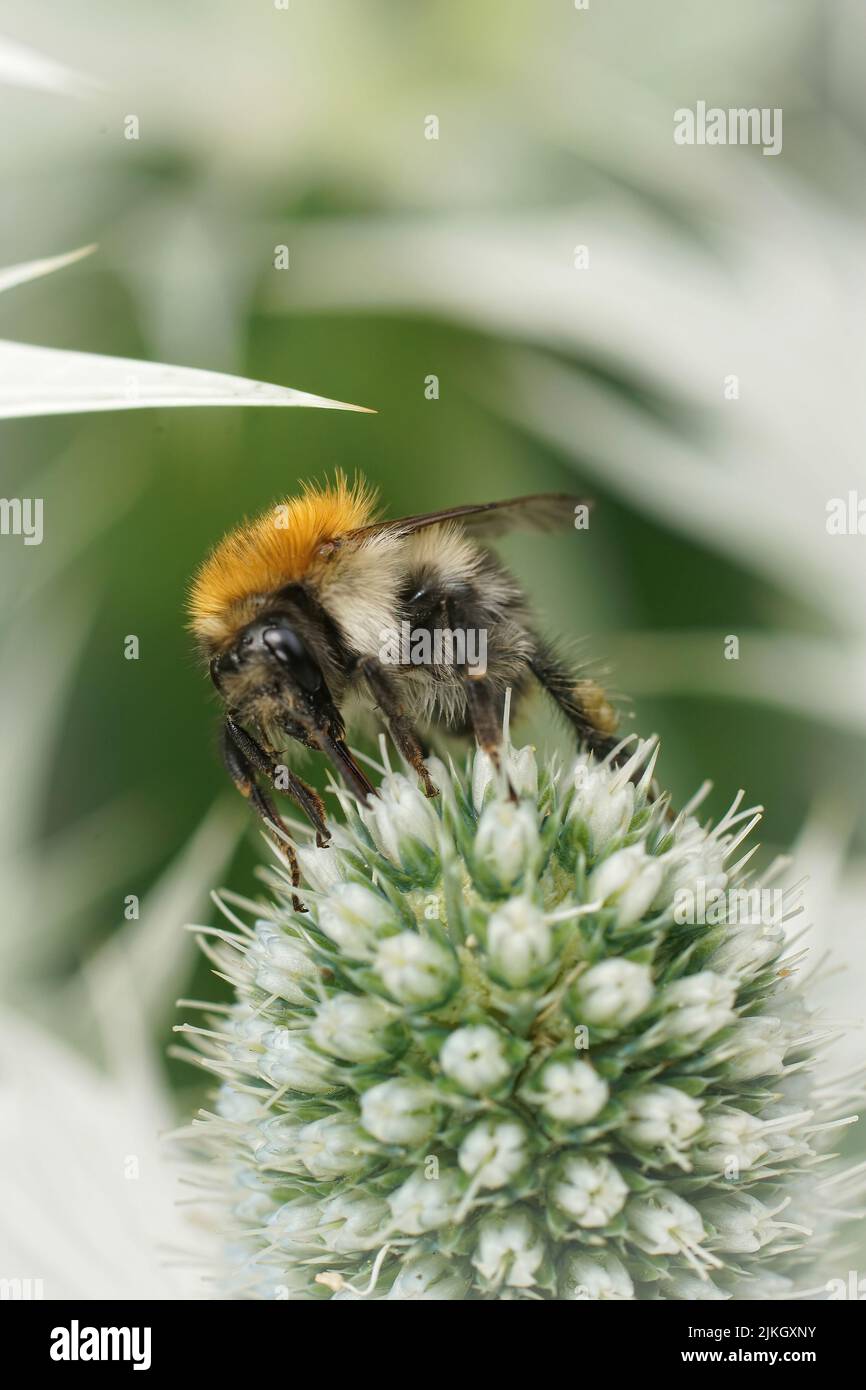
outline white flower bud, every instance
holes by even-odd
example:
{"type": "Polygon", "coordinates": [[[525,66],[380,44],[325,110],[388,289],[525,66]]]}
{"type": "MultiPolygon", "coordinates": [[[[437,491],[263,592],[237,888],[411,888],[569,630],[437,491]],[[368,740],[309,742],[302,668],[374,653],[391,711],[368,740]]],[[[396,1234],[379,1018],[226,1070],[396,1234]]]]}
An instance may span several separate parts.
{"type": "Polygon", "coordinates": [[[589,834],[591,854],[595,857],[612,842],[619,840],[627,832],[634,814],[635,788],[631,781],[618,779],[609,768],[594,765],[580,759],[574,767],[574,794],[568,812],[568,820],[578,820],[586,826],[589,834]]]}
{"type": "Polygon", "coordinates": [[[506,1053],[506,1040],[494,1029],[486,1025],[471,1025],[456,1030],[449,1035],[441,1048],[439,1059],[443,1072],[463,1090],[474,1095],[487,1094],[499,1088],[510,1075],[512,1069],[506,1053]]]}
{"type": "Polygon", "coordinates": [[[755,1017],[739,1020],[732,1031],[733,1035],[720,1045],[719,1052],[725,1063],[725,1070],[728,1078],[739,1081],[748,1080],[764,1075],[777,1075],[784,1070],[784,1058],[790,1042],[784,1025],[779,1017],[755,1017]]]}
{"type": "Polygon", "coordinates": [[[321,1211],[319,1203],[305,1198],[290,1200],[275,1209],[266,1222],[269,1229],[269,1242],[288,1252],[299,1252],[313,1245],[321,1211]]]}
{"type": "Polygon", "coordinates": [[[337,1069],[330,1060],[311,1049],[302,1031],[283,1028],[272,1028],[265,1038],[265,1051],[259,1062],[259,1069],[262,1076],[278,1087],[286,1086],[292,1089],[310,1093],[326,1093],[334,1089],[339,1079],[337,1069]]]}
{"type": "Polygon", "coordinates": [[[675,1255],[681,1253],[682,1249],[698,1245],[705,1239],[705,1232],[700,1213],[680,1196],[666,1188],[660,1188],[644,1195],[632,1197],[628,1203],[626,1212],[632,1238],[641,1249],[652,1255],[675,1255]]]}
{"type": "Polygon", "coordinates": [[[302,1126],[297,1137],[297,1154],[313,1178],[327,1180],[358,1172],[369,1166],[371,1146],[369,1140],[358,1125],[336,1113],[302,1126]]]}
{"type": "Polygon", "coordinates": [[[431,1005],[447,996],[457,979],[457,965],[451,952],[437,940],[412,931],[406,931],[386,938],[380,943],[375,958],[374,967],[388,993],[400,1003],[409,1006],[431,1005]]]}
{"type": "Polygon", "coordinates": [[[459,1148],[458,1161],[462,1170],[471,1177],[478,1177],[481,1188],[498,1189],[513,1180],[526,1164],[528,1158],[526,1129],[516,1121],[494,1119],[490,1117],[478,1122],[465,1136],[459,1148]]]}
{"type": "Polygon", "coordinates": [[[372,1063],[386,1058],[394,1052],[395,1026],[399,1015],[383,1001],[376,998],[337,992],[319,1005],[310,1028],[310,1035],[320,1049],[342,1059],[357,1063],[372,1063]]]}
{"type": "Polygon", "coordinates": [[[244,1280],[244,1298],[269,1302],[279,1302],[288,1299],[307,1301],[311,1298],[308,1288],[308,1275],[303,1266],[288,1266],[284,1259],[262,1260],[259,1253],[247,1248],[228,1255],[247,1271],[247,1276],[244,1280]],[[253,1268],[261,1272],[250,1276],[253,1268]],[[255,1252],[255,1266],[250,1265],[255,1252]]]}
{"type": "Polygon", "coordinates": [[[259,1055],[265,1050],[267,1040],[272,1030],[272,1023],[255,1012],[249,1004],[243,1004],[236,1008],[227,1022],[226,1030],[235,1040],[227,1045],[226,1052],[229,1060],[238,1065],[248,1069],[258,1062],[259,1055]]]}
{"type": "Polygon", "coordinates": [[[653,996],[653,978],[649,966],[623,959],[612,958],[595,964],[578,979],[573,992],[573,1016],[583,1023],[609,1027],[624,1027],[638,1017],[649,1005],[653,996]]]}
{"type": "Polygon", "coordinates": [[[551,1199],[557,1208],[581,1227],[590,1229],[608,1225],[624,1206],[629,1190],[616,1167],[605,1157],[584,1157],[577,1154],[566,1154],[558,1161],[550,1190],[551,1199]]]}
{"type": "Polygon", "coordinates": [[[648,911],[661,883],[662,869],[658,860],[647,854],[642,845],[634,845],[616,851],[598,865],[589,876],[588,889],[591,899],[603,901],[605,906],[616,908],[619,926],[629,926],[641,919],[648,911]]]}
{"type": "MultiPolygon", "coordinates": [[[[238,1202],[232,1205],[231,1210],[235,1219],[243,1224],[260,1227],[272,1216],[274,1208],[272,1196],[267,1192],[252,1192],[238,1202]]],[[[299,1166],[298,1172],[303,1172],[303,1168],[299,1166]]]]}
{"type": "Polygon", "coordinates": [[[379,1141],[386,1144],[413,1145],[426,1141],[436,1130],[439,1123],[439,1111],[435,1089],[426,1082],[397,1077],[371,1087],[361,1095],[361,1121],[365,1129],[379,1141]]]}
{"type": "Polygon", "coordinates": [[[297,1141],[302,1125],[292,1120],[290,1116],[282,1115],[260,1121],[251,1139],[251,1147],[258,1164],[264,1168],[299,1174],[304,1173],[304,1167],[297,1155],[297,1141]]]}
{"type": "MultiPolygon", "coordinates": [[[[507,775],[509,784],[518,798],[536,802],[538,794],[538,774],[535,750],[529,745],[517,750],[509,745],[503,752],[504,771],[507,775]]],[[[480,814],[487,801],[501,784],[501,774],[494,766],[488,754],[479,748],[474,756],[472,774],[472,799],[476,812],[480,814]]]]}
{"type": "Polygon", "coordinates": [[[709,1201],[702,1205],[702,1215],[712,1230],[711,1248],[734,1254],[755,1253],[772,1240],[778,1233],[778,1225],[774,1220],[775,1213],[756,1198],[746,1193],[727,1195],[724,1200],[709,1201]]]}
{"type": "Polygon", "coordinates": [[[535,802],[538,796],[538,766],[534,747],[528,744],[517,750],[509,745],[506,752],[505,763],[510,785],[517,797],[535,802]]]}
{"type": "Polygon", "coordinates": [[[608,1250],[598,1249],[586,1254],[574,1253],[567,1255],[563,1261],[559,1281],[559,1295],[562,1300],[589,1300],[593,1301],[612,1300],[630,1300],[634,1298],[634,1287],[628,1272],[618,1257],[608,1250]]]}
{"type": "Polygon", "coordinates": [[[304,986],[318,977],[318,969],[298,940],[290,938],[281,930],[270,923],[261,921],[256,923],[255,940],[248,950],[247,961],[253,972],[254,983],[269,995],[275,995],[291,1003],[303,1004],[308,1002],[310,993],[304,986]]]}
{"type": "Polygon", "coordinates": [[[342,861],[338,850],[332,846],[321,847],[312,845],[295,848],[295,853],[304,882],[309,888],[322,893],[327,893],[343,882],[342,861]]]}
{"type": "Polygon", "coordinates": [[[427,1178],[423,1170],[417,1170],[388,1198],[394,1227],[399,1231],[409,1235],[419,1235],[449,1224],[455,1216],[462,1194],[465,1180],[457,1169],[445,1169],[435,1178],[427,1178]]]}
{"type": "Polygon", "coordinates": [[[395,912],[383,896],[367,886],[352,881],[336,886],[318,906],[318,925],[333,942],[348,956],[360,960],[370,959],[375,952],[379,936],[386,930],[394,930],[399,923],[395,912]]]}
{"type": "Polygon", "coordinates": [[[399,868],[402,864],[401,844],[413,838],[429,849],[436,849],[440,822],[428,798],[402,774],[388,774],[379,785],[379,795],[371,799],[369,805],[361,808],[361,816],[380,852],[399,868]]]}
{"type": "Polygon", "coordinates": [[[478,864],[487,870],[503,889],[511,887],[536,861],[540,844],[535,806],[527,803],[516,804],[509,801],[491,801],[482,812],[475,838],[474,857],[478,864]]]}
{"type": "Polygon", "coordinates": [[[766,926],[734,927],[729,937],[710,956],[707,963],[714,971],[740,979],[749,978],[758,973],[778,956],[783,945],[781,933],[766,926]]]}
{"type": "Polygon", "coordinates": [[[618,1128],[635,1145],[648,1149],[661,1149],[669,1155],[680,1153],[702,1128],[701,1103],[678,1088],[659,1084],[647,1086],[629,1095],[625,1105],[625,1120],[618,1128]]]}
{"type": "Polygon", "coordinates": [[[552,960],[554,953],[554,940],[552,931],[540,910],[527,900],[516,898],[496,909],[488,921],[486,947],[491,972],[501,981],[513,987],[522,987],[532,982],[552,960]]]}
{"type": "Polygon", "coordinates": [[[763,1126],[761,1121],[749,1113],[736,1109],[728,1109],[714,1114],[706,1119],[700,1139],[693,1152],[695,1165],[699,1170],[724,1175],[731,1160],[735,1160],[740,1170],[747,1170],[760,1160],[768,1151],[769,1145],[762,1136],[763,1126]]]}
{"type": "Polygon", "coordinates": [[[725,856],[724,847],[695,819],[689,818],[681,828],[672,848],[658,859],[662,869],[662,880],[652,907],[654,911],[660,911],[675,901],[681,891],[694,895],[697,885],[701,883],[708,898],[727,887],[727,875],[724,868],[725,856]]]}
{"type": "Polygon", "coordinates": [[[670,1278],[665,1280],[663,1286],[665,1297],[673,1300],[690,1301],[721,1301],[729,1299],[730,1295],[722,1291],[708,1279],[703,1279],[696,1275],[682,1271],[677,1271],[670,1278]]]}
{"type": "Polygon", "coordinates": [[[468,1288],[469,1280],[454,1261],[438,1254],[426,1253],[408,1260],[402,1267],[388,1295],[387,1299],[405,1301],[462,1300],[468,1288]]]}
{"type": "Polygon", "coordinates": [[[773,1302],[793,1299],[795,1286],[794,1280],[787,1276],[776,1273],[772,1271],[758,1268],[755,1273],[750,1273],[747,1287],[748,1293],[743,1297],[748,1297],[749,1301],[773,1302]]]}
{"type": "Polygon", "coordinates": [[[319,1234],[328,1250],[343,1254],[366,1250],[381,1246],[385,1238],[384,1233],[390,1217],[390,1210],[387,1203],[382,1199],[365,1195],[358,1191],[349,1191],[336,1196],[322,1204],[319,1234]]]}
{"type": "Polygon", "coordinates": [[[696,1046],[736,1020],[735,1004],[737,989],[736,981],[707,969],[678,979],[664,988],[659,1001],[665,1014],[661,1025],[663,1036],[669,1040],[685,1040],[696,1046]]]}
{"type": "Polygon", "coordinates": [[[607,1102],[609,1094],[608,1086],[587,1061],[552,1059],[544,1064],[537,1075],[523,1087],[522,1096],[528,1103],[537,1105],[551,1119],[561,1124],[572,1126],[588,1123],[601,1111],[607,1102]]]}
{"type": "Polygon", "coordinates": [[[523,1208],[515,1208],[509,1211],[493,1213],[483,1218],[477,1228],[478,1243],[471,1260],[483,1279],[492,1287],[499,1287],[504,1284],[509,1287],[526,1288],[533,1286],[545,1260],[546,1250],[544,1240],[529,1214],[523,1208]]]}
{"type": "MultiPolygon", "coordinates": [[[[766,1151],[772,1154],[774,1162],[783,1159],[788,1161],[797,1157],[805,1157],[809,1154],[811,1146],[808,1140],[809,1128],[799,1135],[794,1132],[814,1117],[811,1109],[804,1112],[798,1106],[782,1105],[770,1105],[763,1110],[763,1119],[768,1122],[774,1122],[763,1132],[763,1141],[766,1151]],[[789,1120],[788,1128],[777,1126],[776,1121],[789,1120]]],[[[761,1128],[760,1122],[756,1120],[755,1125],[761,1128]]]]}
{"type": "Polygon", "coordinates": [[[236,1092],[224,1082],[219,1089],[215,1107],[216,1113],[225,1119],[238,1124],[243,1124],[257,1120],[261,1114],[261,1102],[255,1097],[243,1092],[236,1092]]]}

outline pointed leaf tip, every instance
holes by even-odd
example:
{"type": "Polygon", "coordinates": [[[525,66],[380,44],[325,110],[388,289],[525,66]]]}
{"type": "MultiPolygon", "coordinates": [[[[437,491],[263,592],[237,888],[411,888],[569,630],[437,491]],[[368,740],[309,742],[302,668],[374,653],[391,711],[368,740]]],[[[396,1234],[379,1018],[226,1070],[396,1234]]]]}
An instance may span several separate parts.
{"type": "Polygon", "coordinates": [[[199,369],[0,341],[0,419],[100,411],[183,406],[254,406],[301,407],[369,412],[366,408],[277,385],[199,369]]]}
{"type": "Polygon", "coordinates": [[[6,267],[0,269],[0,292],[29,281],[46,275],[63,268],[95,252],[98,244],[93,243],[53,257],[42,258],[6,267]]]}
{"type": "MultiPolygon", "coordinates": [[[[288,406],[376,413],[374,409],[285,387],[206,370],[0,341],[0,418],[15,418],[99,411],[178,406],[288,406]]],[[[38,259],[0,269],[0,292],[75,263],[98,249],[94,243],[54,257],[38,259]]]]}

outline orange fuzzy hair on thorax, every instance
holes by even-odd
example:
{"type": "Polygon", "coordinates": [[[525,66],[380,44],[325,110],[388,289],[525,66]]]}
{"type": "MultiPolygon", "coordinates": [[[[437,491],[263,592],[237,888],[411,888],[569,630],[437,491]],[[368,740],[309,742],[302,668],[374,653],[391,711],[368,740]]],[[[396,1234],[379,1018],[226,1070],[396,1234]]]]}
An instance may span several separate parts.
{"type": "Polygon", "coordinates": [[[237,614],[253,596],[265,595],[305,576],[319,547],[325,542],[372,522],[376,496],[361,479],[350,485],[343,474],[338,474],[334,483],[321,486],[309,483],[300,496],[287,499],[251,522],[244,522],[220,541],[200,567],[192,581],[187,605],[193,632],[205,643],[218,643],[233,635],[237,614]]]}

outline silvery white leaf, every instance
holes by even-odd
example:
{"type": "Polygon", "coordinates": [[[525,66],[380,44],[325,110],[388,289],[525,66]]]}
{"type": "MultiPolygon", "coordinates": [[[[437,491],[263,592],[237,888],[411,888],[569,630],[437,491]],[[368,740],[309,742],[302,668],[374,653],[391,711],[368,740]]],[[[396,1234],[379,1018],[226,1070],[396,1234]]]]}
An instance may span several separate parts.
{"type": "Polygon", "coordinates": [[[302,406],[374,413],[362,407],[275,385],[192,368],[41,347],[4,341],[0,343],[0,418],[6,418],[170,406],[302,406]]]}

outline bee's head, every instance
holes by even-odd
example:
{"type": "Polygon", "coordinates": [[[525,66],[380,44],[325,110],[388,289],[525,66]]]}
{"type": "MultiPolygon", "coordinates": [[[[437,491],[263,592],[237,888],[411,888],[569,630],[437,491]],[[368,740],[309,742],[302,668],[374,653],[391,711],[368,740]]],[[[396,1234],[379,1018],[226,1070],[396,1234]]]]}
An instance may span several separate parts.
{"type": "Polygon", "coordinates": [[[211,661],[211,671],[218,686],[223,678],[238,674],[246,674],[258,667],[263,675],[281,676],[308,695],[314,695],[324,684],[321,671],[306,645],[285,613],[264,613],[240,629],[233,643],[211,661]]]}
{"type": "Polygon", "coordinates": [[[231,702],[234,692],[254,689],[257,683],[280,690],[289,705],[302,707],[323,690],[324,680],[321,670],[289,617],[282,612],[264,612],[238,630],[232,643],[212,658],[210,665],[211,676],[220,693],[231,702]]]}
{"type": "Polygon", "coordinates": [[[210,659],[210,676],[226,704],[242,716],[248,714],[257,722],[275,725],[292,737],[324,752],[337,766],[348,786],[364,800],[374,790],[345,745],[343,722],[316,658],[300,635],[290,615],[281,611],[264,611],[240,629],[231,644],[210,659]]]}

